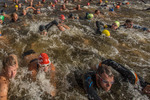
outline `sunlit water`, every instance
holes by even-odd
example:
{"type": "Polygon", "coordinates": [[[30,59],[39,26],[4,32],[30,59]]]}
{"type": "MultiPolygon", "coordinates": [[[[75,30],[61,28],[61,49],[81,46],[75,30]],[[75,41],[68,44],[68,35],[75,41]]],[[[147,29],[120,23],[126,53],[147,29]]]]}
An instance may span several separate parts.
{"type": "MultiPolygon", "coordinates": [[[[53,20],[61,14],[68,16],[70,12],[77,13],[84,18],[85,12],[88,12],[94,12],[95,10],[100,8],[100,6],[94,4],[97,2],[92,2],[90,7],[86,6],[83,7],[84,12],[82,11],[62,11],[64,12],[57,11],[56,15],[50,7],[42,8],[42,15],[35,15],[33,19],[25,17],[26,18],[21,17],[22,22],[16,24],[14,23],[8,24],[0,27],[4,36],[6,36],[7,40],[0,40],[0,62],[2,62],[3,56],[9,53],[14,53],[18,55],[19,61],[19,69],[18,74],[14,80],[11,80],[11,83],[8,96],[9,99],[22,100],[46,100],[50,99],[59,100],[87,100],[87,96],[84,92],[84,90],[79,87],[75,85],[70,84],[68,80],[68,76],[71,76],[71,81],[75,84],[74,76],[72,72],[78,69],[83,70],[83,73],[87,71],[92,65],[96,64],[100,61],[106,59],[112,59],[124,65],[129,68],[134,70],[147,81],[150,82],[150,33],[141,31],[140,30],[130,29],[129,30],[122,28],[116,31],[111,31],[111,37],[107,37],[102,35],[95,35],[96,28],[95,21],[99,20],[107,24],[111,24],[118,19],[123,25],[126,19],[131,19],[135,22],[133,23],[150,28],[150,11],[143,11],[150,6],[150,4],[145,4],[138,1],[136,2],[130,2],[130,5],[126,5],[122,6],[119,10],[115,9],[117,16],[109,16],[107,9],[102,9],[102,11],[105,15],[105,19],[95,19],[91,21],[79,20],[81,21],[68,19],[65,24],[69,26],[71,29],[64,32],[60,32],[56,26],[51,27],[48,32],[48,36],[43,36],[39,35],[38,29],[39,25],[44,24],[45,25],[53,20]],[[33,82],[28,76],[27,66],[23,62],[22,56],[21,56],[24,51],[30,50],[31,49],[35,50],[38,53],[44,52],[48,54],[52,62],[55,66],[57,71],[57,96],[53,98],[47,93],[54,88],[49,84],[49,79],[45,73],[40,72],[37,76],[37,81],[33,82]],[[26,23],[26,26],[22,25],[26,23]]],[[[112,87],[111,92],[100,92],[99,94],[103,100],[148,100],[149,98],[145,95],[140,93],[135,87],[128,83],[122,81],[118,75],[119,78],[116,78],[116,83],[112,87]]],[[[75,7],[75,4],[69,2],[68,6],[70,9],[75,7]]],[[[87,1],[80,3],[84,5],[88,2],[87,1]]],[[[109,4],[113,4],[114,0],[109,4]]]]}

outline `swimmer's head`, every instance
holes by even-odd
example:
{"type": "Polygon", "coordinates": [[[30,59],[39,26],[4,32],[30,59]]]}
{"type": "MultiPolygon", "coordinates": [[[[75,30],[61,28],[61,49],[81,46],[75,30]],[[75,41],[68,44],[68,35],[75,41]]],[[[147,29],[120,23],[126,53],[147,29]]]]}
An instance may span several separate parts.
{"type": "Polygon", "coordinates": [[[60,17],[61,20],[65,20],[65,16],[62,14],[60,17]]]}
{"type": "Polygon", "coordinates": [[[120,22],[118,21],[113,22],[116,23],[118,27],[120,26],[120,22]]]}
{"type": "Polygon", "coordinates": [[[18,20],[18,16],[17,13],[13,13],[12,15],[12,19],[13,21],[17,21],[18,20]]]}
{"type": "Polygon", "coordinates": [[[47,54],[46,53],[42,53],[39,55],[38,62],[40,69],[44,70],[46,73],[48,71],[48,67],[49,68],[51,63],[47,54]]]}
{"type": "Polygon", "coordinates": [[[118,9],[121,7],[118,5],[115,7],[118,9]]]}
{"type": "Polygon", "coordinates": [[[87,15],[87,17],[90,21],[94,16],[94,15],[90,13],[90,14],[87,15]]]}
{"type": "Polygon", "coordinates": [[[105,28],[102,32],[102,34],[106,34],[104,35],[109,37],[110,36],[110,32],[107,30],[105,28]]]}
{"type": "Polygon", "coordinates": [[[113,12],[115,10],[112,8],[110,8],[109,11],[113,12]]]}
{"type": "Polygon", "coordinates": [[[100,14],[100,10],[95,10],[95,14],[100,14]]]}
{"type": "Polygon", "coordinates": [[[126,29],[127,28],[132,28],[133,26],[133,21],[132,20],[128,20],[128,18],[125,22],[126,29]]]}
{"type": "Polygon", "coordinates": [[[7,3],[4,3],[4,7],[7,8],[7,3]]]}
{"type": "Polygon", "coordinates": [[[114,30],[118,29],[120,25],[120,22],[119,21],[115,21],[112,25],[111,28],[114,30]]]}
{"type": "Polygon", "coordinates": [[[41,32],[45,30],[45,26],[44,25],[40,25],[39,28],[39,29],[41,32]]]}
{"type": "Polygon", "coordinates": [[[18,67],[16,60],[13,56],[10,55],[6,57],[3,59],[3,70],[6,76],[6,77],[10,78],[14,78],[16,76],[18,67]]]}

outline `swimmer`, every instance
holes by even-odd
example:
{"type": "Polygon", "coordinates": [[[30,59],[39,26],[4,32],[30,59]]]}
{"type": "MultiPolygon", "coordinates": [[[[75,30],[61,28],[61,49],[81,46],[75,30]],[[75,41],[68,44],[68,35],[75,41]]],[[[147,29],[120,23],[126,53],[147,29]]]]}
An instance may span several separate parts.
{"type": "Polygon", "coordinates": [[[4,3],[4,7],[7,8],[8,7],[7,3],[4,3]]]}
{"type": "Polygon", "coordinates": [[[37,7],[43,7],[43,4],[41,4],[40,0],[36,6],[37,7]]]}
{"type": "Polygon", "coordinates": [[[60,11],[67,10],[69,9],[67,9],[65,4],[64,3],[60,9],[60,11]]]}
{"type": "Polygon", "coordinates": [[[120,26],[126,28],[130,28],[139,29],[145,31],[150,32],[150,28],[149,30],[148,28],[137,25],[134,24],[132,20],[127,20],[129,19],[126,20],[124,25],[122,25],[120,26]]]}
{"type": "Polygon", "coordinates": [[[104,18],[104,15],[99,11],[101,10],[95,10],[94,17],[97,18],[104,18]]]}
{"type": "Polygon", "coordinates": [[[49,94],[51,94],[51,96],[55,96],[56,94],[56,82],[55,77],[56,79],[55,72],[55,68],[51,61],[46,53],[42,53],[39,55],[32,50],[28,50],[30,51],[24,52],[23,56],[24,60],[27,64],[28,66],[28,70],[32,72],[31,76],[34,81],[36,80],[37,73],[38,74],[40,74],[39,71],[43,71],[49,75],[50,75],[50,83],[53,85],[54,89],[52,91],[51,90],[49,94]]]}
{"type": "Polygon", "coordinates": [[[96,21],[97,31],[96,33],[99,34],[101,34],[103,30],[109,28],[113,30],[117,30],[120,26],[120,22],[119,21],[115,21],[112,25],[105,25],[101,22],[100,21],[96,21]]]}
{"type": "Polygon", "coordinates": [[[40,8],[34,9],[36,8],[29,6],[31,7],[27,7],[26,10],[31,9],[35,10],[34,11],[34,14],[41,14],[40,8]]]}
{"type": "Polygon", "coordinates": [[[79,4],[78,4],[76,8],[72,9],[75,10],[82,10],[79,4]]]}
{"type": "Polygon", "coordinates": [[[17,22],[21,20],[19,19],[17,13],[13,13],[11,16],[12,18],[11,22],[17,22]]]}
{"type": "Polygon", "coordinates": [[[128,80],[128,82],[135,86],[139,86],[138,85],[142,87],[142,91],[141,89],[139,90],[148,95],[150,95],[150,83],[146,82],[143,78],[138,75],[133,71],[130,70],[126,68],[122,65],[110,59],[106,60],[102,62],[101,62],[94,67],[94,70],[88,72],[79,76],[82,81],[83,81],[83,85],[82,83],[81,85],[82,82],[77,81],[80,79],[76,78],[77,82],[80,85],[78,86],[82,86],[82,89],[83,87],[85,91],[88,95],[89,100],[101,100],[101,99],[98,95],[97,90],[101,91],[100,92],[104,91],[108,92],[111,88],[115,81],[114,80],[114,76],[110,68],[111,67],[119,73],[120,73],[120,74],[124,79],[128,80]],[[81,78],[81,76],[83,76],[83,80],[81,78]]]}
{"type": "Polygon", "coordinates": [[[71,13],[68,18],[75,19],[79,19],[79,15],[77,14],[75,14],[71,13]]]}
{"type": "Polygon", "coordinates": [[[18,11],[18,5],[15,5],[15,11],[18,11]]]}
{"type": "Polygon", "coordinates": [[[65,16],[63,15],[61,15],[60,18],[53,21],[46,25],[40,25],[39,28],[41,35],[47,35],[47,33],[48,29],[54,25],[56,25],[60,31],[65,31],[65,29],[69,29],[71,28],[66,25],[62,23],[65,21],[65,16]]]}
{"type": "Polygon", "coordinates": [[[18,67],[19,67],[18,64],[17,56],[15,54],[11,54],[9,55],[3,59],[3,64],[2,71],[0,75],[0,100],[7,100],[8,95],[9,85],[10,79],[15,78],[15,77],[17,73],[18,67]]]}

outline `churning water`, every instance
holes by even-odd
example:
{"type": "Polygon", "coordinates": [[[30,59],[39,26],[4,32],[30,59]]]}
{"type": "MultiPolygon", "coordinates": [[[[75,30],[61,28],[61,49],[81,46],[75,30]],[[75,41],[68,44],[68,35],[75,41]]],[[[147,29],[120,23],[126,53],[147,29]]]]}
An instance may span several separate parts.
{"type": "MultiPolygon", "coordinates": [[[[98,1],[94,1],[89,7],[85,6],[88,1],[84,0],[80,4],[84,6],[82,11],[76,11],[70,10],[61,12],[56,10],[53,10],[49,7],[45,7],[41,8],[42,14],[33,16],[35,18],[22,17],[19,19],[23,20],[19,23],[10,23],[0,27],[3,34],[6,38],[5,40],[0,40],[0,62],[2,62],[3,56],[9,53],[13,53],[17,54],[20,68],[19,69],[18,74],[15,79],[11,80],[11,82],[8,97],[9,99],[18,100],[46,100],[50,99],[55,100],[87,100],[87,96],[82,89],[77,86],[70,84],[67,77],[70,76],[72,80],[71,81],[75,84],[74,78],[73,71],[79,69],[85,72],[93,65],[104,59],[112,59],[119,63],[123,64],[125,66],[134,70],[147,81],[150,82],[150,33],[134,29],[124,29],[122,28],[116,31],[111,31],[111,37],[107,37],[102,35],[95,35],[96,28],[95,21],[99,20],[107,24],[111,24],[118,19],[123,25],[126,19],[132,19],[134,23],[145,27],[150,28],[150,11],[143,10],[150,7],[149,1],[147,0],[147,4],[145,4],[140,1],[130,0],[130,5],[126,5],[122,6],[119,10],[115,9],[117,15],[110,16],[107,9],[100,10],[104,13],[105,17],[104,19],[95,19],[89,22],[84,20],[74,20],[66,19],[68,20],[64,23],[72,29],[62,32],[55,26],[51,27],[48,32],[48,36],[40,36],[38,29],[39,25],[43,24],[46,25],[57,17],[61,14],[68,16],[71,12],[76,13],[83,17],[87,11],[93,13],[96,9],[100,9],[100,6],[95,4],[98,1]],[[47,93],[54,88],[49,84],[49,77],[43,73],[38,74],[36,82],[31,81],[28,77],[29,72],[27,70],[27,66],[24,65],[22,57],[22,52],[32,49],[39,53],[45,52],[49,55],[50,59],[56,68],[57,74],[57,96],[53,98],[47,93]]],[[[111,91],[106,93],[106,92],[99,93],[99,94],[103,100],[147,100],[150,98],[145,95],[140,93],[135,87],[128,83],[117,81],[112,87],[111,91]]],[[[66,7],[73,8],[79,3],[69,3],[66,7]]],[[[111,0],[110,5],[117,0],[111,0]]],[[[60,3],[55,7],[59,9],[60,3]]],[[[8,0],[7,2],[13,2],[8,0]]],[[[0,0],[3,2],[4,0],[0,0]]]]}

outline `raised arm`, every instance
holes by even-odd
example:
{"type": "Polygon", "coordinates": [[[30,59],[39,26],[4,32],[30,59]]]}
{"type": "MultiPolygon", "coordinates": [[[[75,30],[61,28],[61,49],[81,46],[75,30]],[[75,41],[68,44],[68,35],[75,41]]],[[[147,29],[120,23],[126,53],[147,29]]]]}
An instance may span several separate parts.
{"type": "Polygon", "coordinates": [[[140,83],[140,85],[144,88],[148,85],[150,85],[150,83],[146,82],[145,81],[144,79],[135,73],[135,72],[128,69],[123,66],[124,65],[119,64],[116,62],[110,59],[104,61],[101,63],[109,66],[110,66],[121,74],[125,79],[130,80],[128,81],[132,84],[136,84],[140,83]]]}
{"type": "Polygon", "coordinates": [[[31,9],[36,10],[34,7],[30,6],[26,8],[26,10],[31,9]]]}
{"type": "Polygon", "coordinates": [[[88,95],[88,99],[91,100],[101,100],[96,91],[94,87],[93,86],[94,82],[93,84],[92,76],[91,75],[87,73],[87,74],[84,75],[84,88],[85,90],[88,95]]]}

